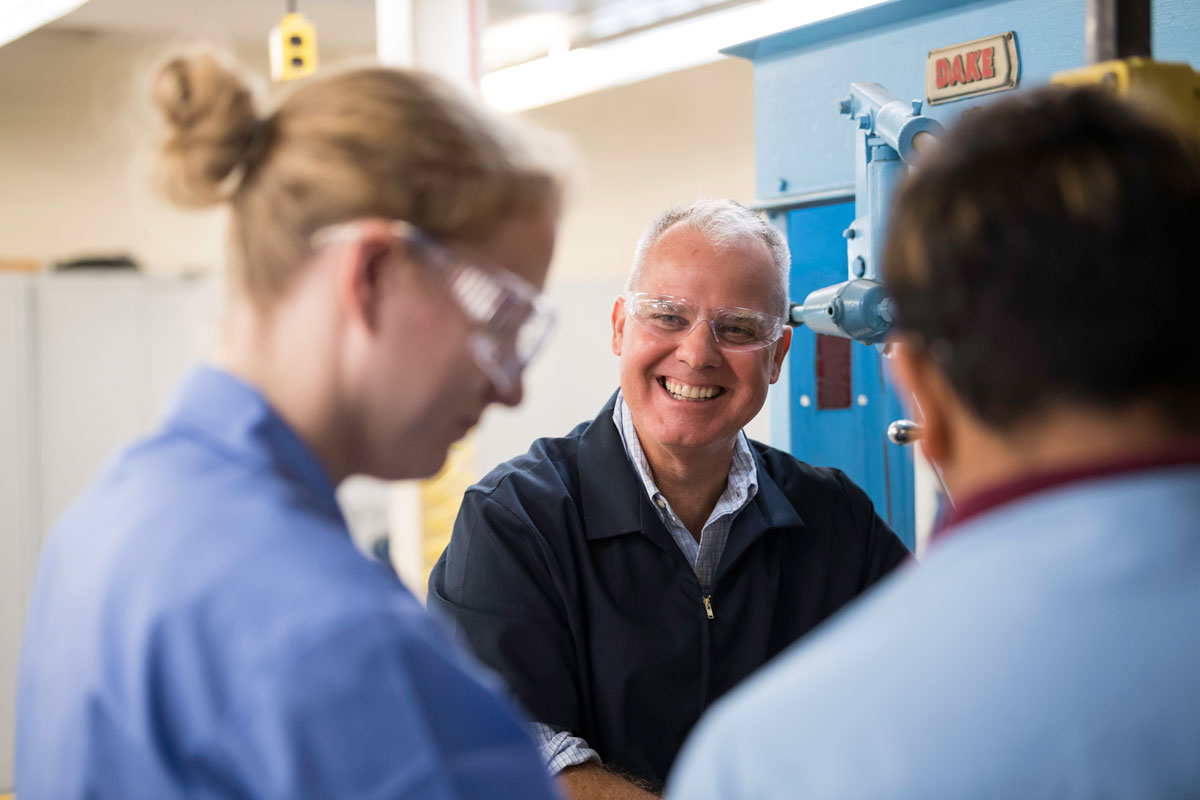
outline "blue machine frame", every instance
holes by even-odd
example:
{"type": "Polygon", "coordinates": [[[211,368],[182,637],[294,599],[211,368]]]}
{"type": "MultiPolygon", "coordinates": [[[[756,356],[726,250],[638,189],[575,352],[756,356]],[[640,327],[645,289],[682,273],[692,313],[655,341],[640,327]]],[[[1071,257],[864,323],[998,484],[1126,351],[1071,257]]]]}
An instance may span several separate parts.
{"type": "MultiPolygon", "coordinates": [[[[877,82],[901,100],[924,99],[925,62],[929,50],[1011,31],[1015,34],[1020,67],[1018,88],[1047,84],[1053,73],[1084,65],[1085,0],[892,0],[867,9],[730,48],[724,52],[752,60],[754,72],[758,204],[787,235],[793,254],[791,300],[799,302],[816,289],[846,280],[846,243],[841,234],[855,218],[855,125],[838,111],[854,82],[877,82]]],[[[886,442],[887,424],[904,415],[900,400],[889,386],[878,348],[852,343],[850,406],[830,408],[817,403],[817,339],[807,328],[797,328],[782,380],[771,398],[771,442],[810,463],[840,467],[863,488],[911,549],[916,539],[914,475],[911,451],[886,442]]],[[[1153,49],[1156,60],[1200,63],[1200,13],[1194,0],[1157,0],[1153,4],[1153,49]]],[[[925,114],[949,126],[965,110],[1004,98],[1004,92],[924,108],[925,114]]]]}

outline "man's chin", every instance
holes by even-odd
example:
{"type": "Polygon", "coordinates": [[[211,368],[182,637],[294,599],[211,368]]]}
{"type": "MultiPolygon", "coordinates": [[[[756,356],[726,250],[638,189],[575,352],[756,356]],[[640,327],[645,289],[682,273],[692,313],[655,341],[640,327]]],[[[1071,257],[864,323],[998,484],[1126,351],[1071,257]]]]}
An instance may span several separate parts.
{"type": "Polygon", "coordinates": [[[733,434],[726,434],[716,431],[667,424],[654,426],[647,432],[659,446],[672,449],[699,449],[709,447],[732,438],[733,434]]]}

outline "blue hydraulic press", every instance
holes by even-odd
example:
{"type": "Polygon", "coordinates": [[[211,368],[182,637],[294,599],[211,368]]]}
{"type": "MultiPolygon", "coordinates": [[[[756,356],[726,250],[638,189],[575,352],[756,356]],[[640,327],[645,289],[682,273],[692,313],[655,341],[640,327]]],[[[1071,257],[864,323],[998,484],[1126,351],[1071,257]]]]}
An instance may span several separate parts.
{"type": "Polygon", "coordinates": [[[1120,92],[1139,82],[1153,84],[1200,124],[1200,84],[1189,64],[1200,63],[1200,5],[1193,0],[889,0],[856,12],[729,48],[724,52],[753,61],[756,117],[757,203],[787,235],[792,254],[792,322],[798,326],[780,388],[771,399],[771,442],[809,463],[839,467],[868,492],[877,508],[911,549],[932,523],[937,481],[916,480],[912,450],[899,445],[915,435],[915,428],[901,422],[906,413],[887,376],[881,345],[893,321],[879,261],[891,193],[908,169],[958,115],[1020,88],[1051,83],[1103,83],[1120,92]]]}

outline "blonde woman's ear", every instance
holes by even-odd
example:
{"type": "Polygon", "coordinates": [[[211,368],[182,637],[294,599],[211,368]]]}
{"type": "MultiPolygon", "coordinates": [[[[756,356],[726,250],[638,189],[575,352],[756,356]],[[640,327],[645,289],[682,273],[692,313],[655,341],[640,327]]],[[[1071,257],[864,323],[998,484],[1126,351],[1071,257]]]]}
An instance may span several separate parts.
{"type": "Polygon", "coordinates": [[[371,219],[356,223],[352,235],[331,252],[334,289],[340,306],[349,318],[372,332],[377,327],[379,309],[393,275],[394,268],[406,255],[406,242],[395,234],[387,221],[371,219]]]}

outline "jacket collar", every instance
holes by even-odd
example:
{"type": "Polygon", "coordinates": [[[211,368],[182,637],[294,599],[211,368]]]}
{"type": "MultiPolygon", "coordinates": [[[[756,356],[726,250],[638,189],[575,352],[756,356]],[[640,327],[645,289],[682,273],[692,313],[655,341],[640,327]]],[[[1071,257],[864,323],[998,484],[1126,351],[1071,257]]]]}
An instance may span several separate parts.
{"type": "Polygon", "coordinates": [[[340,521],[344,520],[336,499],[335,489],[325,469],[305,442],[270,406],[258,389],[227,372],[213,367],[202,366],[194,369],[185,379],[164,422],[165,428],[185,431],[204,440],[228,456],[257,468],[273,471],[302,489],[319,511],[340,521]]]}
{"type": "Polygon", "coordinates": [[[768,530],[779,528],[799,528],[806,525],[793,504],[768,471],[767,466],[757,447],[751,444],[751,452],[755,461],[759,485],[757,494],[735,519],[717,569],[716,578],[720,578],[755,541],[768,530]]]}
{"type": "MultiPolygon", "coordinates": [[[[612,417],[617,396],[615,391],[598,415],[582,433],[579,445],[580,493],[587,538],[593,541],[640,531],[665,550],[678,551],[678,546],[662,524],[626,454],[612,417]]],[[[759,488],[755,497],[738,515],[734,522],[718,568],[718,578],[762,534],[773,528],[802,527],[804,523],[792,504],[770,474],[758,449],[752,443],[751,448],[757,471],[759,488]]]]}
{"type": "Polygon", "coordinates": [[[583,516],[587,522],[586,535],[590,541],[639,532],[646,533],[649,538],[664,549],[678,549],[652,508],[633,466],[629,461],[612,418],[617,395],[615,391],[598,415],[583,431],[579,445],[580,491],[583,516]]]}

